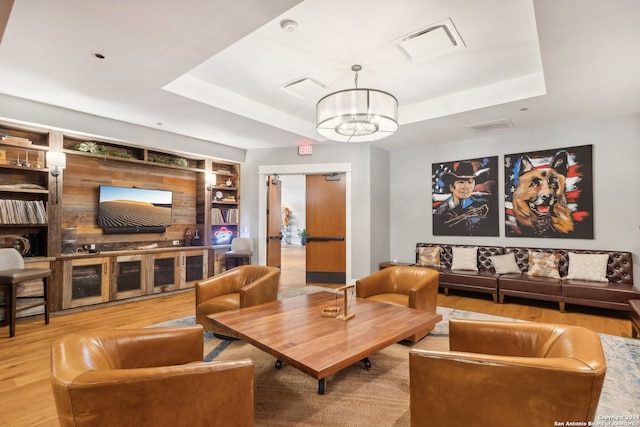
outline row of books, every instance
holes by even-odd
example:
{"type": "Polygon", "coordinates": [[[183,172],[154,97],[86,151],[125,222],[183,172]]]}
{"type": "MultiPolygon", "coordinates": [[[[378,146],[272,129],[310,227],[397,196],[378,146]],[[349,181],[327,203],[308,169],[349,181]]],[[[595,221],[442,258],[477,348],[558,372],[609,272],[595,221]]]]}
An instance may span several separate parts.
{"type": "Polygon", "coordinates": [[[218,208],[211,208],[211,218],[212,224],[234,223],[238,222],[238,208],[230,208],[226,209],[218,208]]]}
{"type": "Polygon", "coordinates": [[[9,135],[2,135],[1,139],[3,143],[18,145],[24,145],[24,146],[32,144],[32,141],[27,138],[20,137],[9,135]]]}
{"type": "Polygon", "coordinates": [[[47,224],[47,215],[44,202],[40,200],[22,200],[0,199],[0,224],[47,224]]]}

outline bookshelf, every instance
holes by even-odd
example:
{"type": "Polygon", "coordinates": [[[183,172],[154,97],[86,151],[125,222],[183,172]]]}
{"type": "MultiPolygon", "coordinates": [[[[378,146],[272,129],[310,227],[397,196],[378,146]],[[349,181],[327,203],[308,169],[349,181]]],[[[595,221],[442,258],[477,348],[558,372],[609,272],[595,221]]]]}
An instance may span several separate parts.
{"type": "Polygon", "coordinates": [[[238,237],[239,215],[239,205],[240,197],[239,190],[240,184],[239,180],[240,176],[239,164],[212,162],[209,180],[211,184],[211,204],[210,208],[211,220],[211,241],[213,245],[220,244],[220,240],[215,237],[221,233],[228,233],[234,237],[238,237]]]}
{"type": "Polygon", "coordinates": [[[48,148],[48,134],[0,127],[0,237],[3,241],[3,246],[12,245],[26,257],[47,256],[48,215],[49,199],[49,173],[45,166],[45,155],[48,148]]]}

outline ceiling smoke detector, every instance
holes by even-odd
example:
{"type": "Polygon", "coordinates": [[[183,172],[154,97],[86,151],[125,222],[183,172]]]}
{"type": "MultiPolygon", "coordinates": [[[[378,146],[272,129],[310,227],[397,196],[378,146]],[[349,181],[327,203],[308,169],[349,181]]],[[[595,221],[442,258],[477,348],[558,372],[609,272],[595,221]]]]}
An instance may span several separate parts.
{"type": "Polygon", "coordinates": [[[297,22],[292,20],[284,20],[280,22],[280,25],[283,30],[284,31],[288,33],[294,33],[298,31],[299,26],[297,22]]]}

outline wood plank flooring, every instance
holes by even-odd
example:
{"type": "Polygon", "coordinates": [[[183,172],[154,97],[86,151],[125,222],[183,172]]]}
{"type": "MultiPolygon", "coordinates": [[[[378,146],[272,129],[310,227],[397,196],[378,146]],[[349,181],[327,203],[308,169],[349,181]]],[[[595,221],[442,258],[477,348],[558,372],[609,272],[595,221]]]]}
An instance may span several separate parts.
{"type": "MultiPolygon", "coordinates": [[[[86,310],[76,310],[52,313],[50,324],[45,326],[42,315],[19,319],[17,323],[16,336],[8,339],[9,327],[0,327],[0,397],[2,404],[0,411],[0,427],[58,426],[57,417],[49,383],[50,361],[50,345],[55,339],[71,333],[82,333],[102,329],[136,328],[183,317],[193,314],[195,301],[193,289],[169,295],[104,306],[86,310]]],[[[630,337],[630,322],[627,316],[616,312],[585,309],[568,305],[569,312],[560,313],[556,305],[526,301],[509,300],[504,304],[496,304],[479,294],[452,294],[445,296],[441,294],[438,298],[438,305],[447,307],[532,321],[581,325],[601,333],[630,337]]],[[[289,290],[304,285],[304,248],[297,245],[283,245],[281,291],[289,290]]]]}

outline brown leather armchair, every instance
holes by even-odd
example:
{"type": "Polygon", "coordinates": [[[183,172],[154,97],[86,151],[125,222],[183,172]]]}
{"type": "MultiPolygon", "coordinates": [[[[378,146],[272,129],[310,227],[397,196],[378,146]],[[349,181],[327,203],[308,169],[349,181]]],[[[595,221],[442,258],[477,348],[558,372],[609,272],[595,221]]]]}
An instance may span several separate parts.
{"type": "Polygon", "coordinates": [[[452,319],[449,324],[450,351],[431,351],[415,349],[410,352],[410,414],[412,426],[447,426],[452,427],[473,425],[498,427],[537,426],[552,426],[556,422],[577,421],[588,422],[594,419],[606,372],[606,361],[598,334],[582,327],[536,323],[456,320],[452,319]]]}
{"type": "MultiPolygon", "coordinates": [[[[436,314],[439,275],[438,271],[422,267],[408,266],[393,266],[378,271],[366,277],[356,281],[356,296],[362,298],[416,309],[436,314]]],[[[427,335],[433,328],[415,334],[407,339],[415,342],[427,335]]]]}
{"type": "Polygon", "coordinates": [[[52,346],[51,382],[60,425],[64,427],[71,426],[204,426],[253,425],[254,382],[252,361],[248,359],[222,362],[203,362],[203,330],[200,325],[184,327],[105,331],[84,335],[69,335],[54,342],[52,346]]]}
{"type": "Polygon", "coordinates": [[[219,330],[210,323],[206,316],[212,314],[238,308],[246,307],[277,300],[281,270],[275,267],[254,265],[242,265],[234,268],[223,273],[198,282],[195,286],[196,303],[195,301],[196,322],[204,326],[206,330],[227,336],[232,333],[225,330],[219,330]]]}

